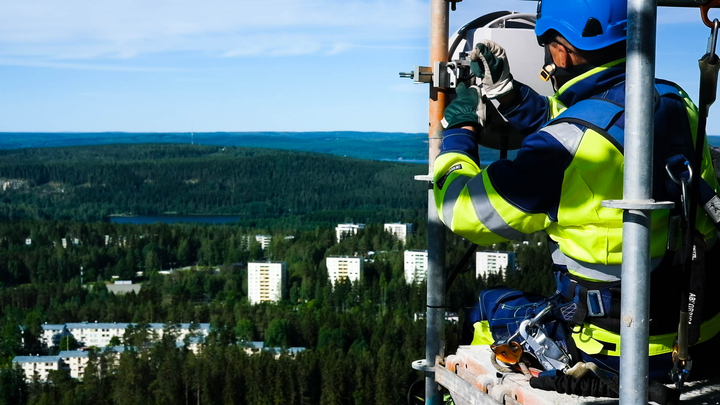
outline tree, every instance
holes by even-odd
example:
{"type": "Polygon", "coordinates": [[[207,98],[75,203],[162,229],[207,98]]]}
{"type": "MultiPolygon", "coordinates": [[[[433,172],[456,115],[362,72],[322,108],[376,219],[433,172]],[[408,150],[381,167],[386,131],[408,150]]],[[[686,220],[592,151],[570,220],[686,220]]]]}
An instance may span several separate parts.
{"type": "Polygon", "coordinates": [[[61,338],[58,347],[59,350],[73,350],[78,349],[79,345],[76,339],[71,335],[66,335],[61,338]]]}
{"type": "Polygon", "coordinates": [[[254,336],[255,332],[255,326],[251,319],[242,319],[238,321],[234,331],[238,341],[243,342],[248,342],[253,341],[254,336]]]}
{"type": "Polygon", "coordinates": [[[290,347],[289,341],[290,323],[287,319],[281,318],[275,318],[270,322],[266,331],[265,332],[265,344],[269,347],[290,347]]]}
{"type": "Polygon", "coordinates": [[[27,388],[24,379],[24,374],[22,370],[18,368],[9,368],[7,369],[0,369],[0,405],[12,405],[24,403],[27,399],[27,388]]]}
{"type": "Polygon", "coordinates": [[[8,366],[16,355],[20,354],[22,349],[22,335],[21,330],[17,322],[15,322],[11,317],[6,317],[5,322],[0,331],[0,366],[8,366]]]}

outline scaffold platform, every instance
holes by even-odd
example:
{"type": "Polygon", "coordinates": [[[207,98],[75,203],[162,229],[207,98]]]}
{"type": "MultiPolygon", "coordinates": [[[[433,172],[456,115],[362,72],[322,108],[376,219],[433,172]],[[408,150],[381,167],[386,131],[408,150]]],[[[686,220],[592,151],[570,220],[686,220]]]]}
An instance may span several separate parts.
{"type": "MultiPolygon", "coordinates": [[[[519,373],[504,374],[497,371],[490,361],[492,354],[489,346],[481,345],[477,346],[460,346],[456,354],[445,357],[443,364],[435,364],[435,377],[438,384],[448,389],[456,405],[502,404],[507,405],[547,405],[618,404],[618,399],[609,398],[587,397],[562,394],[534,389],[529,384],[526,377],[519,373]]],[[[710,380],[698,381],[687,384],[681,396],[681,404],[714,405],[720,404],[720,378],[710,380]]]]}

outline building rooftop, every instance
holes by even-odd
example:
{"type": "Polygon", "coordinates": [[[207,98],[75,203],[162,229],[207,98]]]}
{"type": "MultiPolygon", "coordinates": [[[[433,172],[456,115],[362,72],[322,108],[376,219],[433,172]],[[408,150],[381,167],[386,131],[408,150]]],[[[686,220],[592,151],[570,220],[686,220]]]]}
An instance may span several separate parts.
{"type": "Polygon", "coordinates": [[[43,324],[41,326],[43,330],[61,330],[66,327],[65,326],[64,324],[43,324]]]}
{"type": "Polygon", "coordinates": [[[78,350],[74,350],[72,351],[60,351],[57,356],[64,358],[73,357],[77,358],[78,357],[88,357],[90,352],[86,351],[78,350]]]}
{"type": "MultiPolygon", "coordinates": [[[[56,330],[61,330],[65,326],[69,329],[127,329],[130,325],[135,326],[138,324],[134,323],[101,323],[78,322],[74,323],[68,323],[64,325],[52,325],[60,327],[56,330]]],[[[160,330],[164,329],[167,324],[161,323],[148,323],[150,329],[160,330]]],[[[174,325],[180,329],[189,329],[191,324],[189,323],[179,323],[174,325]]],[[[199,329],[205,331],[210,329],[210,323],[199,323],[199,329]]],[[[42,325],[46,327],[51,325],[42,325]]]]}
{"type": "Polygon", "coordinates": [[[61,357],[59,356],[15,356],[12,361],[14,363],[41,363],[56,362],[60,361],[61,357]]]}

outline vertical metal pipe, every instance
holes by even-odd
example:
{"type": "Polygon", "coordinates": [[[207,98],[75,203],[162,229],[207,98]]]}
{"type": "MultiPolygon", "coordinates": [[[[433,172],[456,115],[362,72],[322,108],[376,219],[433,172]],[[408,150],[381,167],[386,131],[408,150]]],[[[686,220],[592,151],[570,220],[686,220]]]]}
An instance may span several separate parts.
{"type": "MultiPolygon", "coordinates": [[[[442,339],[444,335],[445,301],[445,228],[439,219],[432,189],[428,193],[428,221],[427,225],[428,241],[427,307],[426,326],[426,363],[428,367],[434,367],[436,358],[441,352],[442,339]]],[[[436,61],[446,62],[448,57],[449,7],[447,0],[431,0],[430,64],[432,67],[436,61]]],[[[438,89],[430,85],[429,114],[429,173],[432,177],[435,158],[438,154],[442,135],[442,127],[440,123],[446,103],[446,94],[444,89],[438,89]]],[[[426,403],[431,405],[440,404],[441,400],[434,373],[426,375],[426,403]]]]}
{"type": "MultiPolygon", "coordinates": [[[[628,20],[625,147],[624,201],[649,201],[652,195],[652,161],[654,122],[654,89],[657,0],[628,0],[628,20]]],[[[624,212],[621,317],[620,399],[622,405],[647,405],[648,383],[648,367],[650,256],[650,210],[629,209],[624,212]]]]}

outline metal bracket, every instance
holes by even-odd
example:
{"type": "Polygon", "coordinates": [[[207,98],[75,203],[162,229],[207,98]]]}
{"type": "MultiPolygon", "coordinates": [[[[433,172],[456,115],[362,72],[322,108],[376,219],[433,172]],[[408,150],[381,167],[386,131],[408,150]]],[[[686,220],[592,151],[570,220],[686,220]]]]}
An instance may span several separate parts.
{"type": "Polygon", "coordinates": [[[429,67],[420,66],[416,66],[415,70],[409,72],[400,72],[399,75],[400,78],[409,78],[413,79],[414,83],[433,83],[433,70],[429,67]]]}
{"type": "Polygon", "coordinates": [[[424,372],[428,375],[434,375],[435,373],[435,367],[433,366],[427,366],[427,362],[426,358],[421,360],[417,360],[412,363],[412,368],[418,371],[424,372]]]}
{"type": "Polygon", "coordinates": [[[462,0],[446,0],[451,3],[451,9],[452,11],[456,11],[456,3],[464,1],[462,0]]]}
{"type": "Polygon", "coordinates": [[[674,207],[676,203],[669,201],[657,202],[653,199],[643,200],[630,200],[624,199],[622,200],[603,200],[601,204],[604,207],[609,208],[629,210],[653,210],[670,209],[674,207]]]}

